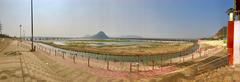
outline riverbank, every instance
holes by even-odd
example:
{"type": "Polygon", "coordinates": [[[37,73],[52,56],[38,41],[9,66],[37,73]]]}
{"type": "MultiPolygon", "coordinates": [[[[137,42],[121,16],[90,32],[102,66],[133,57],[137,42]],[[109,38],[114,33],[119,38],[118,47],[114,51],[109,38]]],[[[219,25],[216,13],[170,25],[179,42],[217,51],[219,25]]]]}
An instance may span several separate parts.
{"type": "Polygon", "coordinates": [[[195,44],[194,42],[180,41],[165,41],[155,42],[137,41],[114,41],[107,41],[109,40],[103,41],[93,41],[89,40],[89,41],[84,40],[82,41],[66,41],[63,43],[61,43],[66,45],[62,45],[54,44],[57,42],[51,41],[41,41],[41,43],[42,43],[53,46],[59,48],[69,50],[85,52],[93,53],[110,55],[114,55],[121,56],[121,55],[126,56],[126,55],[131,56],[139,56],[158,55],[165,55],[171,53],[175,53],[183,51],[185,51],[188,49],[189,49],[196,45],[195,44]]]}

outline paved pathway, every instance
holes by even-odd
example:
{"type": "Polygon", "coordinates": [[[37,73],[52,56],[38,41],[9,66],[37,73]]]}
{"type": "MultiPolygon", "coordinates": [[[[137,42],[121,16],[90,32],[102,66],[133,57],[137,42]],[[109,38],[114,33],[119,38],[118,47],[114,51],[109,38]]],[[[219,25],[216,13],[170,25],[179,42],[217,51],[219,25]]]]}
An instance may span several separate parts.
{"type": "MultiPolygon", "coordinates": [[[[17,47],[18,42],[14,40],[11,44],[0,52],[0,82],[155,82],[160,81],[163,77],[167,77],[165,76],[154,76],[148,77],[144,75],[148,73],[138,74],[143,76],[135,77],[136,73],[124,73],[128,76],[124,77],[118,77],[117,75],[118,73],[113,72],[99,69],[91,68],[88,67],[80,64],[74,64],[71,60],[67,61],[62,59],[59,57],[54,57],[54,55],[48,55],[47,53],[39,51],[35,52],[29,52],[29,49],[18,46],[17,47]],[[104,73],[108,73],[117,76],[108,76],[104,73]]],[[[155,72],[149,72],[149,75],[150,74],[155,72]]]]}
{"type": "MultiPolygon", "coordinates": [[[[42,52],[29,52],[29,49],[23,48],[19,46],[17,46],[18,42],[17,41],[13,41],[7,48],[0,52],[0,82],[136,82],[140,81],[140,82],[144,81],[145,82],[152,79],[146,78],[142,78],[140,79],[128,77],[122,78],[106,76],[102,76],[101,74],[94,75],[96,74],[88,71],[95,71],[91,68],[87,69],[86,67],[82,67],[82,69],[81,69],[74,67],[68,67],[72,65],[64,65],[67,63],[63,63],[60,61],[56,61],[47,56],[46,53],[42,52]]],[[[156,80],[158,79],[153,78],[156,80]]]]}

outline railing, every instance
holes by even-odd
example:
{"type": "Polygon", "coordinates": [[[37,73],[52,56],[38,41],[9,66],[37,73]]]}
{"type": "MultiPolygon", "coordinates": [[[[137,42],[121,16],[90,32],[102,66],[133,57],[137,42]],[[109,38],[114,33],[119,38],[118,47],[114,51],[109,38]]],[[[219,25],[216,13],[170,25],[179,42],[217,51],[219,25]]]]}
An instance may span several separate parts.
{"type": "Polygon", "coordinates": [[[238,69],[240,67],[239,65],[236,67],[232,67],[227,65],[227,56],[223,57],[222,57],[212,61],[206,64],[199,66],[200,70],[199,68],[199,73],[202,73],[196,77],[195,78],[195,82],[238,82],[240,81],[239,79],[240,73],[239,69],[237,72],[236,68],[238,69]],[[204,69],[210,69],[211,67],[211,71],[201,71],[204,69]]]}
{"type": "Polygon", "coordinates": [[[225,66],[228,65],[228,56],[226,55],[212,60],[209,62],[205,63],[201,65],[196,66],[196,71],[197,73],[195,74],[202,74],[206,72],[209,72],[209,70],[212,70],[220,68],[225,66]]]}
{"type": "Polygon", "coordinates": [[[118,55],[104,54],[89,52],[82,51],[84,52],[82,52],[69,50],[61,49],[56,47],[50,46],[46,44],[39,43],[40,46],[44,47],[44,46],[49,48],[49,49],[53,48],[54,49],[58,49],[58,51],[60,51],[64,53],[74,53],[81,56],[86,57],[94,58],[100,60],[118,61],[121,62],[136,62],[140,61],[145,62],[158,61],[162,59],[164,60],[162,61],[167,60],[173,58],[178,58],[176,57],[188,55],[194,52],[198,49],[199,49],[199,44],[195,43],[194,44],[194,45],[183,51],[172,53],[163,54],[155,55],[143,55],[145,56],[141,55],[118,55]]]}
{"type": "MultiPolygon", "coordinates": [[[[200,50],[198,44],[196,44],[191,48],[185,51],[177,53],[174,53],[166,55],[162,55],[144,56],[114,56],[97,54],[84,52],[79,52],[61,49],[47,45],[38,43],[35,43],[36,51],[41,51],[46,53],[57,58],[62,59],[69,60],[76,64],[80,64],[85,65],[90,67],[94,67],[113,71],[128,72],[139,72],[156,70],[169,71],[174,70],[176,69],[175,64],[178,63],[182,63],[187,61],[191,61],[199,57],[208,56],[208,54],[219,49],[218,47],[204,51],[200,50]]],[[[19,45],[25,48],[30,48],[30,42],[25,41],[20,44],[19,45]]]]}

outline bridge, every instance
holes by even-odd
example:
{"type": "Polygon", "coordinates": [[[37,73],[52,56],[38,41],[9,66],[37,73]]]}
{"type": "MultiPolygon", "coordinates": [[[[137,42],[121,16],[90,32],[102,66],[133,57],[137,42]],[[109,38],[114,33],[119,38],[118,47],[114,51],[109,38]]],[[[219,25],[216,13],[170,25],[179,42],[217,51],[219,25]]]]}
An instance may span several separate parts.
{"type": "MultiPolygon", "coordinates": [[[[147,42],[156,41],[190,41],[195,42],[198,40],[194,39],[179,39],[175,38],[177,39],[169,38],[117,38],[113,37],[109,39],[121,39],[134,40],[149,41],[147,42]]],[[[75,40],[84,39],[88,39],[90,38],[82,37],[34,37],[33,40],[35,41],[50,40],[75,40]]],[[[22,37],[23,40],[29,40],[30,42],[31,38],[32,37],[22,37]]]]}
{"type": "MultiPolygon", "coordinates": [[[[49,40],[64,40],[75,39],[77,38],[64,37],[33,37],[33,40],[36,41],[49,40]]],[[[32,37],[22,37],[23,40],[29,40],[30,42],[31,38],[32,37]]]]}

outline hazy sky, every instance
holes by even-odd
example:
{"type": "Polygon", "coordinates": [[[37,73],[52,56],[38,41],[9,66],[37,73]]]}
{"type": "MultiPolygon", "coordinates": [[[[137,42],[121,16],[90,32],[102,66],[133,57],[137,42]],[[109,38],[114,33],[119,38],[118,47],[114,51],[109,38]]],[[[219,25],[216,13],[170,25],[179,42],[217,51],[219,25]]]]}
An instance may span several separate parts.
{"type": "MultiPolygon", "coordinates": [[[[36,36],[71,36],[78,37],[95,34],[99,31],[103,31],[110,36],[136,35],[145,37],[164,38],[196,38],[210,36],[216,32],[223,26],[227,24],[228,17],[226,13],[227,8],[232,7],[233,0],[34,0],[34,21],[35,25],[34,30],[36,36]]],[[[15,36],[19,36],[19,24],[22,24],[26,32],[26,35],[30,35],[30,0],[0,0],[0,20],[3,25],[3,32],[10,35],[15,36]]]]}

